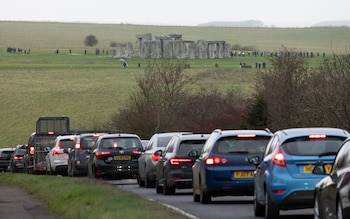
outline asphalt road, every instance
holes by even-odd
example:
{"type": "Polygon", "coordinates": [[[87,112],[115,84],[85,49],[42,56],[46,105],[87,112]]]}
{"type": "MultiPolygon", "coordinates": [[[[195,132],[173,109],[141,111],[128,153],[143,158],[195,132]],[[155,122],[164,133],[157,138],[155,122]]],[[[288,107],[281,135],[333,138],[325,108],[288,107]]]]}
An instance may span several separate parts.
{"type": "MultiPolygon", "coordinates": [[[[253,196],[248,196],[234,197],[232,196],[212,198],[212,203],[203,205],[203,204],[193,202],[192,195],[192,189],[176,190],[176,195],[169,195],[157,194],[155,188],[140,188],[136,182],[136,180],[117,180],[113,181],[108,181],[112,184],[121,189],[138,194],[142,197],[172,206],[176,209],[178,209],[182,212],[186,213],[190,218],[211,219],[213,218],[218,219],[230,219],[234,218],[241,219],[258,219],[254,216],[253,207],[253,196]]],[[[281,211],[281,215],[280,219],[312,219],[314,218],[312,209],[305,209],[301,210],[281,211]]]]}
{"type": "Polygon", "coordinates": [[[0,184],[0,218],[7,219],[57,219],[60,217],[56,217],[42,202],[30,195],[22,189],[17,187],[0,184]]]}

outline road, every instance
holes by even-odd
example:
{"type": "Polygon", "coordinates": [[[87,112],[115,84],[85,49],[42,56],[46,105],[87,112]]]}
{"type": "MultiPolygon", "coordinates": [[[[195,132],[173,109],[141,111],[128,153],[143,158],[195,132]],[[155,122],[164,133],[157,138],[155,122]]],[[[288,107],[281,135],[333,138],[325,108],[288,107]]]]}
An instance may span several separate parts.
{"type": "MultiPolygon", "coordinates": [[[[253,200],[252,196],[240,197],[226,196],[228,197],[218,197],[212,198],[212,203],[203,205],[203,204],[193,202],[192,195],[192,189],[176,190],[176,195],[169,195],[157,194],[155,188],[140,188],[135,180],[114,180],[108,182],[125,191],[132,192],[139,195],[144,198],[160,202],[174,207],[188,214],[193,218],[208,219],[214,218],[219,219],[237,218],[242,219],[258,219],[254,216],[253,207],[253,200]]],[[[280,219],[295,219],[296,217],[299,219],[313,219],[313,209],[304,209],[302,210],[281,211],[281,215],[280,219]]]]}

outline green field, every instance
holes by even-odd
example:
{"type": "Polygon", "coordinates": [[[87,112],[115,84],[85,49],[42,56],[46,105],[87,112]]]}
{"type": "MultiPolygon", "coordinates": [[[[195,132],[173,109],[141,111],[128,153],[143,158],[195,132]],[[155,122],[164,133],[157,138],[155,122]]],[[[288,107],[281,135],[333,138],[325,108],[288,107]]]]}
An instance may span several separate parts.
{"type": "MultiPolygon", "coordinates": [[[[111,42],[136,42],[136,34],[151,32],[153,36],[171,33],[181,33],[184,40],[223,40],[233,45],[250,46],[262,51],[274,51],[281,50],[283,46],[301,51],[325,52],[329,54],[333,52],[340,53],[346,49],[349,43],[350,28],[239,28],[160,26],[146,26],[115,24],[107,24],[10,22],[2,21],[0,25],[0,88],[1,108],[0,112],[1,124],[0,131],[1,147],[12,147],[18,144],[25,144],[30,134],[35,131],[35,121],[40,116],[57,116],[66,115],[71,118],[71,125],[73,129],[91,128],[95,125],[108,121],[111,115],[126,105],[129,95],[137,89],[136,78],[141,77],[148,60],[136,58],[127,59],[129,65],[129,69],[124,69],[119,61],[107,55],[97,56],[93,54],[96,48],[107,50],[111,42]],[[8,54],[5,49],[9,46],[19,48],[32,50],[29,55],[8,54]],[[90,34],[95,35],[99,42],[95,47],[86,47],[83,43],[85,37],[90,34]],[[53,54],[54,49],[59,49],[59,54],[53,54]],[[84,56],[84,50],[89,52],[84,56]],[[69,48],[73,53],[69,54],[69,48]],[[141,68],[137,67],[140,62],[141,68]]],[[[258,61],[269,61],[262,57],[236,57],[217,60],[187,60],[192,67],[186,71],[197,80],[196,86],[210,87],[214,86],[222,89],[239,88],[249,96],[254,90],[254,76],[257,70],[239,69],[239,62],[245,62],[251,65],[258,61]],[[220,68],[214,68],[215,61],[220,64],[220,68]]],[[[321,58],[315,58],[310,61],[317,63],[321,58]]]]}

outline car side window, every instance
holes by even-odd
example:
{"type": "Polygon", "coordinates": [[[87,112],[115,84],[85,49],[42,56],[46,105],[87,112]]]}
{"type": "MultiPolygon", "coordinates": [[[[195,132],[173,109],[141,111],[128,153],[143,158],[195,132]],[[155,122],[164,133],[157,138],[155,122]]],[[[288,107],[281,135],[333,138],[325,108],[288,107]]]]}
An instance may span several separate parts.
{"type": "Polygon", "coordinates": [[[171,139],[166,147],[166,150],[165,148],[164,153],[169,153],[173,152],[174,146],[174,145],[176,141],[175,137],[171,139]]]}
{"type": "Polygon", "coordinates": [[[154,145],[154,137],[152,137],[148,143],[145,149],[145,151],[153,149],[152,148],[153,143],[154,145]]]}
{"type": "Polygon", "coordinates": [[[350,165],[350,141],[347,141],[341,148],[338,153],[333,166],[333,170],[332,171],[343,168],[344,167],[350,165]]]}
{"type": "Polygon", "coordinates": [[[268,144],[265,151],[264,156],[265,157],[272,153],[276,147],[278,143],[278,139],[277,135],[273,137],[272,138],[268,144]]]}

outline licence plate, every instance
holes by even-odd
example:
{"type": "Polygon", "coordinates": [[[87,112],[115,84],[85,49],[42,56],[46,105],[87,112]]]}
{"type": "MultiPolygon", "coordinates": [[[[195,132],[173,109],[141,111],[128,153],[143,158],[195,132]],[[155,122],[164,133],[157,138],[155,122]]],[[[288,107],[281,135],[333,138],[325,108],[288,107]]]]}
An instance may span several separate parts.
{"type": "Polygon", "coordinates": [[[234,178],[253,178],[254,176],[254,172],[252,171],[237,171],[239,172],[234,172],[234,178]]]}
{"type": "MultiPolygon", "coordinates": [[[[313,169],[314,169],[314,165],[307,165],[305,166],[304,167],[304,173],[312,173],[313,169]]],[[[326,164],[325,166],[324,164],[325,172],[325,173],[329,174],[331,170],[332,166],[331,164],[326,164]]]]}
{"type": "Polygon", "coordinates": [[[131,156],[129,155],[116,155],[115,157],[114,155],[114,160],[131,160],[131,156]]]}

